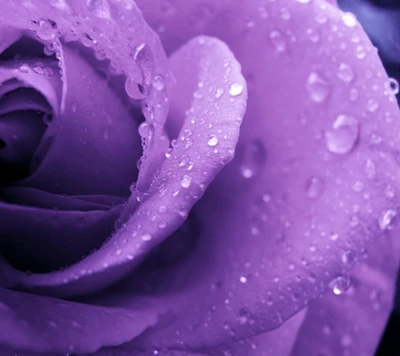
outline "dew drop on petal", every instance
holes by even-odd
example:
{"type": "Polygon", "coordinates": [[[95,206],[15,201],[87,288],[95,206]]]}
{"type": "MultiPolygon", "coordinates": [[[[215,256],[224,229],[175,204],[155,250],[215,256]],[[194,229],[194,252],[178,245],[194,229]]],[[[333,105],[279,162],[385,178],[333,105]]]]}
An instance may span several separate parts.
{"type": "Polygon", "coordinates": [[[344,63],[342,63],[339,65],[339,69],[337,73],[338,78],[342,80],[342,81],[346,83],[350,83],[354,78],[355,76],[353,71],[350,66],[344,63]]]}
{"type": "Polygon", "coordinates": [[[325,132],[326,144],[329,151],[336,154],[345,154],[350,152],[354,147],[357,141],[359,134],[359,123],[357,119],[351,115],[341,114],[337,118],[333,124],[332,129],[325,132]]]}
{"type": "Polygon", "coordinates": [[[321,193],[323,189],[323,182],[320,178],[316,177],[313,177],[306,181],[306,192],[308,197],[311,198],[317,198],[321,193]]]}
{"type": "Polygon", "coordinates": [[[394,209],[389,209],[384,211],[381,215],[379,219],[379,226],[382,231],[394,229],[393,228],[397,225],[398,221],[398,215],[396,210],[394,209]]]}
{"type": "Polygon", "coordinates": [[[156,75],[153,80],[153,86],[154,86],[156,90],[161,91],[164,89],[165,85],[164,78],[162,76],[158,75],[156,75]]]}
{"type": "Polygon", "coordinates": [[[55,21],[42,19],[38,23],[38,28],[36,32],[37,35],[40,39],[45,40],[50,40],[55,38],[56,37],[57,27],[56,23],[54,22],[55,21]]]}
{"type": "Polygon", "coordinates": [[[230,87],[229,92],[231,96],[236,96],[240,95],[243,91],[243,86],[241,84],[237,83],[233,83],[230,87]]]}
{"type": "Polygon", "coordinates": [[[397,95],[399,92],[399,85],[398,81],[394,78],[389,78],[389,86],[391,90],[393,95],[397,95]]]}
{"type": "Polygon", "coordinates": [[[217,136],[215,134],[211,134],[209,137],[208,141],[208,145],[211,147],[213,147],[217,145],[219,141],[217,136]]]}
{"type": "Polygon", "coordinates": [[[283,36],[281,32],[277,30],[272,30],[274,31],[271,31],[269,36],[272,44],[277,52],[284,52],[286,49],[286,41],[283,36]]]}
{"type": "Polygon", "coordinates": [[[125,90],[127,94],[127,95],[133,99],[140,100],[138,99],[143,99],[144,97],[143,93],[140,91],[139,86],[137,81],[132,78],[128,77],[127,77],[125,81],[125,90]]]}
{"type": "Polygon", "coordinates": [[[146,233],[142,235],[141,238],[143,241],[150,241],[152,239],[152,235],[148,233],[146,233]]]}
{"type": "Polygon", "coordinates": [[[348,276],[339,276],[333,280],[331,284],[333,293],[336,295],[340,295],[347,291],[350,286],[350,280],[348,276]]]}
{"type": "Polygon", "coordinates": [[[189,188],[191,184],[192,180],[192,177],[188,175],[184,175],[182,178],[181,182],[181,186],[184,188],[189,188]]]}
{"type": "Polygon", "coordinates": [[[257,139],[250,142],[246,144],[243,148],[243,153],[242,160],[241,164],[239,168],[241,173],[244,178],[251,178],[259,172],[260,168],[264,167],[267,155],[265,147],[262,141],[257,139]]]}
{"type": "Polygon", "coordinates": [[[330,92],[331,88],[329,84],[317,73],[315,72],[311,72],[308,77],[307,80],[306,85],[306,89],[310,96],[311,100],[317,103],[321,103],[325,101],[327,98],[330,92]]]}
{"type": "Polygon", "coordinates": [[[374,99],[370,99],[367,103],[367,110],[371,112],[375,112],[378,108],[379,107],[379,103],[375,100],[374,99]]]}
{"type": "Polygon", "coordinates": [[[216,91],[215,97],[217,98],[215,99],[218,99],[223,95],[224,91],[224,89],[222,88],[218,88],[216,91]]]}
{"type": "Polygon", "coordinates": [[[351,27],[352,27],[356,26],[357,22],[356,18],[355,17],[352,13],[348,12],[346,12],[342,14],[342,20],[346,26],[351,27]]]}
{"type": "Polygon", "coordinates": [[[376,167],[374,162],[370,159],[368,159],[365,166],[365,171],[367,178],[371,180],[375,178],[376,176],[376,167]]]}

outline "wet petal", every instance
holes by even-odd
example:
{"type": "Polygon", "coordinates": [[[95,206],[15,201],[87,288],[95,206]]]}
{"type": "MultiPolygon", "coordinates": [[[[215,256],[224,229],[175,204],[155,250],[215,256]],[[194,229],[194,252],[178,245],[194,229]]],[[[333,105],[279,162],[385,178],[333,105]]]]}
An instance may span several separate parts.
{"type": "Polygon", "coordinates": [[[188,98],[190,110],[186,114],[181,112],[184,122],[169,159],[165,160],[156,175],[146,195],[141,197],[141,202],[134,214],[120,230],[102,248],[75,265],[62,271],[44,275],[35,275],[27,276],[21,282],[25,285],[36,290],[63,295],[75,295],[101,288],[120,278],[141,262],[148,253],[181,225],[193,205],[202,195],[205,189],[219,171],[233,156],[246,103],[246,84],[240,72],[240,67],[227,47],[221,42],[212,38],[200,37],[191,41],[172,57],[171,63],[178,79],[177,96],[187,90],[192,90],[195,99],[188,98]],[[225,94],[221,96],[216,94],[218,89],[222,89],[225,94]],[[187,86],[189,80],[195,87],[187,86]],[[92,273],[86,273],[89,268],[92,273]],[[182,164],[185,155],[186,161],[182,164]]]}
{"type": "Polygon", "coordinates": [[[352,265],[343,255],[360,257],[373,241],[396,223],[399,190],[397,157],[399,112],[393,96],[388,89],[388,78],[371,44],[353,16],[346,14],[322,1],[304,2],[287,1],[271,2],[253,0],[224,12],[210,3],[214,15],[199,28],[193,27],[182,34],[178,17],[195,11],[197,3],[175,2],[175,13],[168,17],[160,11],[149,12],[148,17],[155,27],[162,21],[164,26],[161,36],[167,48],[174,49],[186,35],[199,31],[218,36],[227,42],[241,63],[249,84],[249,104],[234,161],[219,175],[192,213],[199,217],[203,228],[198,248],[192,259],[172,272],[160,273],[159,280],[175,281],[173,287],[159,284],[153,275],[154,289],[160,293],[160,306],[169,303],[179,318],[167,328],[160,328],[144,335],[142,342],[154,346],[180,345],[195,348],[224,343],[232,338],[240,339],[275,328],[323,292],[335,278],[345,277],[352,265]],[[180,307],[184,300],[191,300],[190,308],[180,307]],[[248,323],[240,323],[242,315],[247,317],[248,323]]]}
{"type": "Polygon", "coordinates": [[[351,287],[341,295],[336,295],[330,291],[320,299],[315,300],[309,305],[307,315],[299,333],[291,355],[298,356],[312,353],[331,354],[344,354],[371,355],[375,352],[392,307],[395,288],[393,281],[396,277],[400,247],[398,240],[398,229],[383,238],[374,242],[367,259],[360,263],[351,274],[351,287]]]}
{"type": "Polygon", "coordinates": [[[5,344],[16,351],[27,351],[33,353],[57,352],[62,353],[86,353],[94,352],[104,346],[111,346],[118,345],[132,339],[154,324],[157,320],[157,316],[143,305],[143,308],[136,310],[128,310],[119,308],[90,306],[78,303],[63,301],[51,298],[32,295],[0,289],[0,311],[1,315],[0,322],[0,344],[5,344]],[[104,328],[105,325],[112,326],[104,328]]]}

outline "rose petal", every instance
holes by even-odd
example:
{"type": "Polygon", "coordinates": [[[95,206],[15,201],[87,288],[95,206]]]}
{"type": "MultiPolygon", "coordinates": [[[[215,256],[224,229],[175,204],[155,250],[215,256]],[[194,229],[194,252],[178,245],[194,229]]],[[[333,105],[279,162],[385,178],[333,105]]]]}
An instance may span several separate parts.
{"type": "Polygon", "coordinates": [[[20,269],[46,272],[70,265],[80,260],[83,256],[88,254],[102,244],[112,233],[113,223],[120,213],[122,206],[117,206],[108,210],[89,210],[85,211],[73,210],[58,210],[53,207],[47,208],[39,208],[35,206],[25,206],[0,202],[0,245],[3,256],[16,263],[20,269]]]}
{"type": "Polygon", "coordinates": [[[123,196],[129,195],[129,186],[135,181],[137,173],[135,162],[140,156],[141,151],[139,138],[137,134],[137,123],[115,94],[107,86],[105,79],[100,77],[81,56],[77,54],[69,47],[64,47],[65,80],[68,87],[64,112],[56,115],[46,132],[44,136],[36,158],[40,163],[33,174],[28,178],[18,183],[19,185],[28,186],[49,191],[53,193],[74,195],[79,194],[109,194],[123,196]],[[89,161],[91,169],[87,169],[89,161]]]}
{"type": "Polygon", "coordinates": [[[337,355],[347,353],[353,355],[373,355],[380,340],[382,332],[392,308],[395,289],[393,282],[396,277],[400,247],[398,240],[398,228],[384,238],[375,240],[366,261],[362,261],[354,270],[351,275],[352,284],[349,290],[338,297],[331,292],[321,298],[312,302],[308,308],[307,315],[299,333],[291,355],[298,356],[314,353],[337,355]]]}
{"type": "Polygon", "coordinates": [[[221,42],[211,38],[201,37],[191,41],[172,57],[172,66],[176,71],[177,78],[181,80],[182,87],[178,86],[177,96],[184,91],[197,88],[186,87],[189,75],[191,84],[202,83],[197,89],[179,136],[170,156],[160,168],[141,204],[124,228],[120,229],[102,248],[75,265],[62,271],[44,275],[36,275],[26,276],[20,283],[36,290],[59,295],[76,295],[102,288],[124,275],[140,262],[147,253],[179,227],[195,202],[201,197],[205,189],[219,171],[233,156],[236,142],[238,138],[241,119],[244,114],[246,102],[246,85],[240,71],[240,67],[226,46],[221,42]],[[221,96],[216,95],[217,88],[222,88],[225,94],[221,96]],[[229,93],[233,84],[236,91],[240,88],[240,92],[229,93]],[[185,154],[188,160],[185,165],[181,165],[185,154]],[[167,206],[166,211],[160,213],[160,206],[167,206]]]}
{"type": "MultiPolygon", "coordinates": [[[[155,347],[180,345],[192,349],[225,343],[232,338],[240,339],[275,328],[323,292],[334,278],[346,274],[350,267],[343,255],[354,253],[357,259],[385,229],[390,228],[399,202],[397,198],[399,170],[396,160],[399,143],[399,112],[393,96],[388,89],[388,79],[371,44],[354,18],[321,1],[305,3],[290,1],[268,2],[253,0],[215,14],[212,20],[204,25],[203,30],[226,40],[241,63],[249,82],[249,104],[235,160],[217,178],[193,213],[199,217],[203,229],[195,255],[173,273],[167,272],[152,280],[163,307],[166,303],[176,310],[179,319],[167,328],[155,330],[143,336],[142,343],[155,347]],[[239,322],[244,313],[252,320],[251,325],[239,322]],[[161,283],[166,280],[175,282],[171,287],[161,283]],[[189,300],[191,306],[185,307],[184,302],[189,300]],[[213,307],[214,313],[207,313],[213,307]]],[[[156,11],[148,14],[154,25],[165,20],[162,37],[166,46],[171,49],[179,45],[178,39],[195,30],[180,32],[178,17],[194,11],[196,3],[175,2],[176,15],[167,19],[156,11]]]]}
{"type": "Polygon", "coordinates": [[[127,310],[119,308],[90,306],[78,303],[63,301],[51,298],[32,295],[0,289],[0,344],[5,344],[17,351],[25,351],[42,353],[47,352],[75,353],[94,352],[104,346],[119,345],[137,336],[157,321],[157,316],[143,305],[139,310],[127,310]]]}

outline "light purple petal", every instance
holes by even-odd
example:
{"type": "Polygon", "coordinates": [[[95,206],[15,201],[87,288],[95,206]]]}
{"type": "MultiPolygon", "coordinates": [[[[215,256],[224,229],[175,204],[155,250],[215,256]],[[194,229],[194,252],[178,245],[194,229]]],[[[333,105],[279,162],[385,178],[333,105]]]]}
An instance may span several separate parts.
{"type": "Polygon", "coordinates": [[[163,26],[162,38],[167,48],[174,49],[188,36],[200,31],[219,37],[226,41],[242,65],[249,87],[249,104],[234,161],[219,175],[192,213],[199,217],[203,228],[195,256],[173,272],[159,273],[160,285],[153,276],[154,288],[159,294],[159,302],[164,308],[167,302],[176,312],[178,319],[166,329],[160,328],[143,336],[142,344],[154,346],[176,346],[197,348],[227,343],[232,337],[239,339],[274,329],[326,290],[334,279],[346,275],[352,266],[344,255],[355,255],[354,260],[359,259],[372,242],[395,224],[398,204],[399,174],[397,159],[399,112],[395,99],[388,86],[388,79],[372,45],[354,18],[321,1],[303,2],[289,1],[269,2],[256,0],[241,3],[225,12],[209,2],[213,16],[197,28],[193,26],[183,32],[190,14],[196,10],[197,2],[175,2],[172,14],[168,17],[160,11],[149,12],[148,17],[155,28],[162,22],[163,26]],[[161,284],[165,280],[174,281],[173,286],[161,284]],[[249,323],[240,323],[241,316],[246,316],[249,323]],[[190,306],[185,307],[184,302],[190,300],[190,306]]]}

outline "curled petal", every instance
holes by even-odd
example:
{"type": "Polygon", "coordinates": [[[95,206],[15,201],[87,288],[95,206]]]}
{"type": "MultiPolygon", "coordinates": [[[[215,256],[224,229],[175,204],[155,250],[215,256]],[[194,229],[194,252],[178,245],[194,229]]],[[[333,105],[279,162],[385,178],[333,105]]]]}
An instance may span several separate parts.
{"type": "Polygon", "coordinates": [[[205,189],[219,171],[233,156],[246,103],[246,84],[240,72],[240,67],[227,47],[221,42],[213,38],[201,37],[191,41],[172,57],[172,66],[176,71],[177,78],[182,87],[178,85],[177,96],[188,90],[187,75],[196,87],[190,86],[193,91],[194,99],[188,102],[190,108],[187,114],[181,113],[184,117],[184,122],[174,147],[170,154],[170,158],[165,160],[150,186],[149,191],[133,215],[121,229],[100,249],[80,262],[64,270],[44,275],[35,275],[27,276],[21,280],[21,284],[39,291],[59,295],[76,295],[103,288],[123,276],[137,266],[152,249],[179,227],[195,202],[201,197],[205,189]],[[216,92],[221,88],[225,94],[221,96],[216,92]],[[186,69],[181,71],[182,62],[186,69]],[[186,163],[182,163],[186,156],[186,163]]]}

